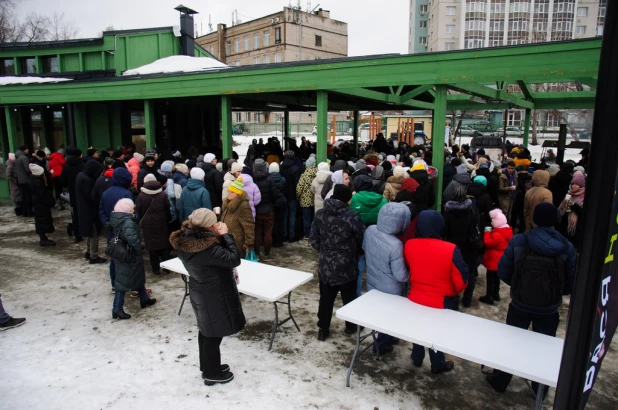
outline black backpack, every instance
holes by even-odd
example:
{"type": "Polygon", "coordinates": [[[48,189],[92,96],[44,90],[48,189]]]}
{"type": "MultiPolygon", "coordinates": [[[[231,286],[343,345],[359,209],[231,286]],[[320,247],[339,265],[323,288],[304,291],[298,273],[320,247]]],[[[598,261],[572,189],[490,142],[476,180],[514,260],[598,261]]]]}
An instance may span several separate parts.
{"type": "Polygon", "coordinates": [[[512,295],[514,299],[528,306],[541,308],[561,303],[565,282],[565,271],[564,262],[558,257],[540,255],[528,248],[522,257],[516,262],[515,271],[512,280],[512,295]]]}

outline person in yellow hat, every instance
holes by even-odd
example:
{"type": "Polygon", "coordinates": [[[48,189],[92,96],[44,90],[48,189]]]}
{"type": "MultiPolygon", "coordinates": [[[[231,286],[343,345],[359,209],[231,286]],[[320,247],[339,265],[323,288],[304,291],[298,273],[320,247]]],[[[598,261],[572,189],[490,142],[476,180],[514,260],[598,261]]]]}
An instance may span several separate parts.
{"type": "Polygon", "coordinates": [[[244,191],[242,176],[239,176],[236,181],[232,182],[228,188],[228,196],[223,202],[221,221],[227,225],[229,233],[233,236],[238,249],[242,253],[250,250],[254,248],[255,228],[252,211],[250,207],[248,195],[244,191]]]}

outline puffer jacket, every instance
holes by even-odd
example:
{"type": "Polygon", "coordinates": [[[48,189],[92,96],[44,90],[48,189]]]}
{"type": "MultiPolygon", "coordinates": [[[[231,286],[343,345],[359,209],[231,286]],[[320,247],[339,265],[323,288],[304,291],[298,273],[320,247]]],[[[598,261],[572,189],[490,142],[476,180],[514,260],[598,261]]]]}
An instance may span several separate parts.
{"type": "Polygon", "coordinates": [[[14,174],[19,184],[29,184],[31,172],[29,168],[29,159],[27,155],[21,150],[17,150],[15,153],[15,158],[16,156],[15,163],[14,174]]]}
{"type": "Polygon", "coordinates": [[[305,169],[300,178],[296,188],[296,195],[301,207],[304,208],[309,208],[314,207],[314,195],[311,189],[311,185],[316,176],[318,169],[314,166],[305,169]]]}
{"type": "Polygon", "coordinates": [[[261,201],[261,193],[259,187],[254,183],[253,179],[250,175],[246,174],[241,174],[244,191],[247,195],[249,200],[249,204],[252,212],[253,218],[255,220],[256,211],[256,207],[261,201]]]}
{"type": "Polygon", "coordinates": [[[403,289],[403,283],[409,279],[409,271],[405,263],[403,251],[405,245],[396,237],[406,231],[410,223],[411,217],[410,211],[406,205],[399,203],[388,203],[381,208],[378,216],[377,225],[373,225],[367,228],[364,235],[363,247],[365,254],[367,269],[367,290],[376,289],[383,292],[396,295],[402,295],[403,289]]]}
{"type": "Polygon", "coordinates": [[[222,193],[222,201],[226,199],[228,196],[229,191],[228,190],[229,186],[236,180],[236,177],[230,172],[226,172],[223,178],[222,193]]]}
{"type": "Polygon", "coordinates": [[[99,235],[101,231],[101,223],[98,217],[98,203],[94,202],[92,195],[96,181],[102,170],[103,166],[98,161],[88,161],[85,165],[83,172],[77,175],[75,186],[76,202],[78,211],[79,227],[78,235],[82,237],[94,237],[99,235]]]}
{"type": "Polygon", "coordinates": [[[223,202],[221,220],[227,225],[228,231],[233,237],[239,252],[243,253],[245,250],[252,249],[254,245],[255,231],[255,225],[251,210],[249,203],[249,198],[246,192],[244,192],[231,201],[227,197],[223,202]]]}
{"type": "Polygon", "coordinates": [[[444,191],[442,200],[444,204],[451,200],[456,187],[463,186],[467,188],[471,182],[470,177],[468,173],[460,173],[455,175],[444,191]]]}
{"type": "Polygon", "coordinates": [[[131,158],[127,163],[127,167],[130,172],[132,175],[132,184],[136,189],[138,186],[138,175],[141,169],[141,163],[136,160],[135,158],[131,158]]]}
{"type": "Polygon", "coordinates": [[[287,187],[287,181],[282,177],[280,173],[276,172],[270,172],[270,176],[278,190],[282,195],[274,202],[274,206],[279,206],[287,204],[287,198],[285,194],[287,187]]]}
{"type": "Polygon", "coordinates": [[[404,177],[398,177],[392,176],[388,178],[384,191],[383,196],[390,202],[392,202],[401,189],[401,185],[403,181],[404,177]]]}
{"type": "Polygon", "coordinates": [[[324,171],[318,170],[314,179],[311,184],[311,192],[314,197],[314,206],[315,212],[323,208],[324,200],[321,193],[325,183],[328,178],[331,177],[332,173],[331,171],[324,171]]]}
{"type": "Polygon", "coordinates": [[[551,191],[547,189],[550,178],[549,172],[542,170],[538,170],[533,173],[532,178],[533,188],[529,189],[525,196],[524,203],[524,214],[526,221],[526,231],[528,231],[534,227],[533,218],[534,209],[539,203],[546,202],[553,203],[553,196],[551,191]]]}
{"type": "Polygon", "coordinates": [[[242,330],[246,322],[233,273],[233,269],[240,265],[242,256],[235,244],[234,239],[230,234],[219,235],[210,231],[205,231],[203,236],[199,238],[193,235],[184,235],[182,229],[173,233],[169,239],[190,276],[189,282],[190,298],[200,333],[207,337],[223,337],[232,335],[242,330]]]}
{"type": "Polygon", "coordinates": [[[15,160],[9,159],[6,163],[6,176],[9,182],[10,192],[11,196],[11,200],[16,204],[21,203],[22,199],[21,189],[19,188],[19,184],[17,178],[15,174],[15,160]]]}
{"type": "Polygon", "coordinates": [[[189,176],[181,172],[177,171],[175,172],[174,172],[172,177],[174,181],[174,183],[179,185],[183,188],[185,187],[188,182],[189,176]]]}
{"type": "MultiPolygon", "coordinates": [[[[525,234],[520,234],[516,235],[511,239],[498,264],[497,274],[500,279],[510,286],[513,274],[515,273],[516,261],[520,260],[527,251],[529,249],[541,255],[553,257],[557,257],[564,263],[565,273],[565,282],[563,291],[563,295],[570,295],[573,289],[576,266],[576,252],[573,245],[555,229],[546,227],[536,227],[525,234]]],[[[513,298],[511,293],[512,304],[519,309],[534,313],[548,314],[556,312],[562,303],[541,308],[529,307],[513,298]]]]}
{"type": "Polygon", "coordinates": [[[386,185],[384,168],[381,166],[376,166],[371,173],[372,182],[374,187],[374,191],[379,194],[383,196],[385,188],[386,185]]]}
{"type": "Polygon", "coordinates": [[[58,152],[55,152],[50,154],[49,158],[48,169],[52,176],[52,178],[56,178],[61,176],[63,171],[64,166],[66,162],[64,155],[58,152]]]}
{"type": "Polygon", "coordinates": [[[318,272],[320,281],[331,286],[336,286],[358,280],[358,258],[363,253],[362,245],[365,228],[359,215],[350,209],[346,203],[332,197],[324,201],[324,207],[316,213],[311,227],[310,240],[311,246],[319,252],[319,265],[318,272]]]}
{"type": "Polygon", "coordinates": [[[296,201],[296,187],[299,181],[301,174],[301,168],[297,165],[293,159],[289,159],[285,158],[282,162],[280,166],[280,173],[286,180],[286,193],[285,193],[287,201],[296,201]]]}
{"type": "Polygon", "coordinates": [[[115,279],[114,286],[116,291],[123,291],[125,292],[135,290],[145,285],[145,273],[143,259],[143,251],[141,245],[141,239],[137,216],[132,213],[112,212],[110,218],[110,224],[113,230],[113,235],[119,237],[130,249],[131,259],[127,262],[114,259],[115,265],[115,279]]]}
{"type": "Polygon", "coordinates": [[[179,220],[183,221],[190,216],[193,211],[200,208],[207,208],[212,210],[212,206],[209,193],[205,186],[204,181],[190,178],[185,188],[183,188],[181,196],[177,201],[177,208],[179,220]]]}
{"type": "Polygon", "coordinates": [[[483,264],[487,270],[497,271],[499,261],[513,236],[513,229],[509,226],[499,228],[484,232],[484,237],[485,251],[483,257],[483,264]]]}
{"type": "Polygon", "coordinates": [[[467,265],[476,265],[478,256],[480,252],[479,248],[470,242],[470,232],[474,227],[478,227],[480,223],[479,216],[473,206],[472,200],[469,198],[462,202],[450,201],[445,204],[444,216],[445,222],[444,236],[447,241],[453,243],[458,247],[467,265]]]}
{"type": "Polygon", "coordinates": [[[205,173],[204,180],[206,189],[209,191],[212,204],[213,207],[221,207],[222,203],[222,199],[220,195],[222,191],[223,185],[223,180],[220,174],[218,170],[217,172],[216,166],[210,163],[205,163],[200,167],[205,173]]]}
{"type": "MultiPolygon", "coordinates": [[[[111,181],[111,186],[103,192],[99,206],[99,218],[104,226],[108,224],[112,212],[118,200],[125,198],[133,200],[133,194],[128,190],[132,182],[132,177],[129,171],[125,168],[117,168],[113,173],[111,181]]],[[[111,236],[111,233],[108,233],[108,240],[111,236]]]]}
{"type": "Polygon", "coordinates": [[[426,306],[442,309],[457,306],[457,295],[465,290],[468,282],[468,266],[464,261],[461,253],[457,246],[453,244],[440,239],[445,225],[444,219],[437,211],[425,210],[419,214],[417,225],[417,238],[409,240],[405,245],[404,250],[405,259],[410,269],[410,276],[411,290],[408,297],[411,301],[426,306]]]}
{"type": "Polygon", "coordinates": [[[31,174],[29,178],[29,188],[32,198],[34,216],[35,230],[38,235],[43,235],[49,233],[53,233],[55,230],[51,210],[55,203],[55,201],[50,191],[46,185],[46,181],[45,176],[36,176],[31,174]]]}
{"type": "Polygon", "coordinates": [[[256,214],[266,214],[274,211],[274,203],[276,199],[282,195],[277,188],[274,182],[270,177],[268,170],[268,164],[262,160],[256,160],[254,163],[254,183],[258,187],[260,194],[260,200],[256,207],[256,214]]]}
{"type": "Polygon", "coordinates": [[[359,214],[363,223],[367,226],[377,223],[379,210],[389,202],[382,196],[371,190],[373,186],[371,179],[368,175],[359,175],[357,178],[357,186],[362,187],[362,189],[353,196],[350,203],[350,208],[359,214]]]}
{"type": "Polygon", "coordinates": [[[156,181],[151,181],[144,184],[136,200],[135,207],[135,212],[141,220],[144,238],[145,248],[150,251],[155,250],[167,249],[169,246],[168,222],[170,219],[171,206],[166,193],[162,191],[161,184],[156,181]]]}

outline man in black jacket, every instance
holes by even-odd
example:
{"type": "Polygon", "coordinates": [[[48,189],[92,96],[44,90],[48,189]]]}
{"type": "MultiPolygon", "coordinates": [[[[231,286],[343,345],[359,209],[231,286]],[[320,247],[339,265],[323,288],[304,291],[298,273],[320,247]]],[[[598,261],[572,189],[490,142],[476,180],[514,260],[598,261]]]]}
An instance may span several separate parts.
{"type": "Polygon", "coordinates": [[[14,174],[17,179],[22,196],[22,216],[26,217],[30,217],[34,216],[33,210],[32,195],[30,191],[30,184],[29,184],[31,173],[29,166],[29,157],[28,159],[29,148],[25,145],[21,145],[18,149],[15,154],[16,159],[15,162],[14,174]]]}
{"type": "Polygon", "coordinates": [[[223,180],[222,176],[216,168],[217,160],[215,155],[211,153],[207,153],[204,157],[204,161],[201,167],[205,174],[204,178],[205,186],[209,192],[213,209],[222,206],[222,196],[223,180]]]}
{"type": "Polygon", "coordinates": [[[84,160],[82,158],[82,153],[80,149],[71,147],[66,149],[67,160],[62,173],[61,178],[63,178],[63,184],[68,187],[70,199],[70,203],[72,214],[72,226],[75,238],[75,243],[78,243],[82,241],[82,237],[80,236],[79,217],[78,215],[79,211],[77,203],[75,186],[76,186],[77,175],[84,170],[85,164],[84,160]]]}
{"type": "Polygon", "coordinates": [[[560,171],[556,173],[556,175],[549,180],[548,188],[552,193],[553,206],[559,207],[568,192],[570,188],[572,177],[574,170],[574,165],[569,162],[565,162],[561,167],[560,171]]]}
{"type": "Polygon", "coordinates": [[[295,153],[291,149],[284,152],[284,159],[280,166],[280,173],[286,180],[286,192],[285,194],[288,202],[288,209],[284,218],[284,240],[286,236],[291,243],[296,239],[296,234],[295,230],[296,226],[296,215],[298,207],[298,202],[296,196],[296,187],[299,181],[302,169],[295,163],[295,153]]]}
{"type": "Polygon", "coordinates": [[[269,176],[269,165],[262,159],[256,159],[253,166],[254,172],[253,180],[260,190],[261,196],[261,202],[256,206],[255,229],[255,243],[254,241],[256,255],[263,261],[271,260],[270,253],[272,245],[272,241],[274,222],[274,202],[282,196],[275,183],[269,176]],[[264,255],[260,258],[260,247],[263,242],[264,246],[264,255]]]}
{"type": "Polygon", "coordinates": [[[75,187],[79,221],[79,231],[75,232],[81,237],[86,237],[86,249],[83,257],[91,264],[106,263],[106,259],[99,257],[98,253],[99,247],[99,236],[101,232],[102,225],[98,213],[98,207],[99,203],[93,200],[92,195],[95,185],[97,179],[101,173],[103,167],[97,160],[88,160],[85,165],[84,170],[77,175],[75,187]]]}
{"type": "MultiPolygon", "coordinates": [[[[359,256],[363,254],[362,245],[365,228],[359,214],[348,207],[353,194],[350,188],[342,184],[337,184],[331,197],[324,202],[324,208],[316,213],[312,226],[310,237],[311,246],[319,252],[319,266],[318,270],[320,286],[320,297],[318,315],[318,325],[319,329],[318,340],[323,341],[328,337],[335,297],[340,291],[344,306],[354,300],[356,295],[359,256]]],[[[350,334],[356,332],[356,325],[346,322],[345,333],[350,334]]]]}

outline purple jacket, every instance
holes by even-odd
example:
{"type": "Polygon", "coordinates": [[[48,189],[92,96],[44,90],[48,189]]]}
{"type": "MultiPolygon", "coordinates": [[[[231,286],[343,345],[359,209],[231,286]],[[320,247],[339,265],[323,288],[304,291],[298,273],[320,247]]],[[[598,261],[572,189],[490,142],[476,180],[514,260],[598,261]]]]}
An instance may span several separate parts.
{"type": "Polygon", "coordinates": [[[256,213],[255,206],[259,204],[261,200],[261,193],[258,186],[253,182],[253,178],[247,174],[241,174],[244,190],[247,193],[254,220],[255,220],[256,213]]]}

